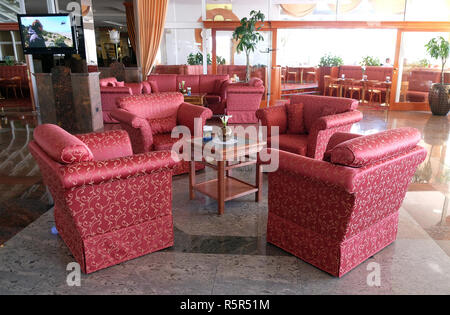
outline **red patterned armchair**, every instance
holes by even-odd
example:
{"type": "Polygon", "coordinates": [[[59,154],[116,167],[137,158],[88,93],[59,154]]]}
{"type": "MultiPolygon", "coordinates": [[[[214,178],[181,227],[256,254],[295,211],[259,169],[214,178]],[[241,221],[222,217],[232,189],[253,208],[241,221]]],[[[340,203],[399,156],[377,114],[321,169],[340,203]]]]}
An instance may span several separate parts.
{"type": "MultiPolygon", "coordinates": [[[[182,94],[177,92],[165,92],[152,94],[132,96],[123,98],[118,101],[118,107],[120,108],[113,111],[112,116],[120,122],[122,127],[129,133],[134,153],[139,153],[164,150],[171,150],[173,144],[180,139],[171,137],[171,131],[177,126],[185,126],[189,128],[192,136],[196,134],[202,135],[203,131],[203,127],[207,119],[212,118],[212,113],[210,109],[188,103],[184,103],[184,98],[182,94]],[[195,117],[201,119],[201,124],[194,126],[194,121],[195,117]]],[[[189,163],[186,161],[182,161],[175,166],[174,175],[187,173],[189,169],[189,163]]],[[[198,164],[198,169],[203,168],[201,164],[198,164]]]]}
{"type": "Polygon", "coordinates": [[[265,88],[261,79],[257,78],[253,78],[247,83],[238,83],[229,85],[226,91],[227,96],[226,105],[226,115],[233,115],[229,121],[231,123],[245,123],[249,124],[259,122],[256,116],[256,112],[260,107],[261,101],[265,91],[265,88]]]}
{"type": "Polygon", "coordinates": [[[54,213],[57,230],[62,238],[85,273],[90,273],[173,245],[172,198],[172,170],[175,164],[169,151],[153,152],[133,156],[130,140],[126,132],[122,130],[73,136],[56,125],[45,124],[37,127],[34,132],[34,140],[29,145],[29,149],[39,165],[45,185],[47,185],[55,202],[54,213]]]}
{"type": "Polygon", "coordinates": [[[426,158],[426,150],[417,145],[421,137],[420,132],[413,128],[401,128],[366,136],[341,133],[334,134],[330,140],[324,161],[309,158],[281,151],[279,157],[279,170],[269,174],[267,241],[321,269],[339,278],[396,240],[399,210],[417,166],[426,158]]]}
{"type": "Polygon", "coordinates": [[[356,110],[359,104],[357,100],[345,98],[340,98],[324,96],[299,95],[291,97],[291,103],[289,104],[261,109],[257,111],[256,115],[263,126],[267,126],[268,132],[268,145],[271,146],[276,140],[279,149],[285,151],[317,159],[322,159],[329,140],[332,135],[337,132],[349,132],[353,124],[359,122],[362,118],[362,113],[356,110]],[[271,137],[270,128],[275,126],[279,126],[279,134],[278,139],[271,137]]]}

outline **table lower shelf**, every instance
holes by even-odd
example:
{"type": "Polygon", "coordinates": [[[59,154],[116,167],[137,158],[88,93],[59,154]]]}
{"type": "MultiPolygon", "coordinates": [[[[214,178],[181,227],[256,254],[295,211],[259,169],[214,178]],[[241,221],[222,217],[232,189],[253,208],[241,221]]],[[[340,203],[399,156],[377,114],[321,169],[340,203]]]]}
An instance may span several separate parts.
{"type": "MultiPolygon", "coordinates": [[[[225,190],[225,196],[224,201],[228,201],[246,195],[257,192],[259,190],[254,186],[249,184],[231,177],[225,177],[225,184],[224,182],[225,190]]],[[[202,193],[216,200],[219,200],[218,193],[218,179],[212,180],[197,184],[193,187],[195,191],[202,193]]]]}

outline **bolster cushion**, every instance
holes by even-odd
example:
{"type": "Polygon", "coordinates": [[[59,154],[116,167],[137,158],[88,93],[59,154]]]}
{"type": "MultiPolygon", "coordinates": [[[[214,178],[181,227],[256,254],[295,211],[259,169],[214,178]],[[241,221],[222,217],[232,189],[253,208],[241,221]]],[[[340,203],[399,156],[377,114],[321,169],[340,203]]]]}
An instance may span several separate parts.
{"type": "Polygon", "coordinates": [[[94,159],[93,154],[86,144],[76,137],[68,133],[68,132],[56,125],[48,124],[43,124],[35,128],[33,135],[35,141],[43,151],[47,153],[52,159],[60,163],[68,164],[76,162],[80,162],[93,161],[94,159]]]}
{"type": "Polygon", "coordinates": [[[400,128],[389,130],[366,136],[359,137],[340,143],[333,148],[330,153],[330,158],[332,163],[353,167],[360,167],[380,161],[406,152],[412,149],[417,145],[421,138],[420,132],[414,128],[400,128]]]}

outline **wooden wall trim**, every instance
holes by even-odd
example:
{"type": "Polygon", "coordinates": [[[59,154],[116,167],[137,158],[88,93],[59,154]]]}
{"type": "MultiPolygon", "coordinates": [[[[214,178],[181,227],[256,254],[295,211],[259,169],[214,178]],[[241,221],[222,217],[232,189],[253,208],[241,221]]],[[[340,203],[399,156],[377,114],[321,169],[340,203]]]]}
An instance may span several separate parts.
{"type": "Polygon", "coordinates": [[[19,30],[19,26],[18,23],[0,23],[0,31],[17,31],[19,30]]]}
{"type": "MultiPolygon", "coordinates": [[[[429,30],[440,31],[450,31],[450,22],[446,21],[438,22],[426,22],[404,21],[384,21],[380,22],[376,21],[265,21],[262,30],[290,28],[348,28],[363,28],[372,29],[376,28],[381,29],[399,29],[419,31],[425,31],[429,30]]],[[[235,21],[203,21],[204,27],[207,28],[221,30],[229,30],[234,29],[241,24],[235,21]]]]}

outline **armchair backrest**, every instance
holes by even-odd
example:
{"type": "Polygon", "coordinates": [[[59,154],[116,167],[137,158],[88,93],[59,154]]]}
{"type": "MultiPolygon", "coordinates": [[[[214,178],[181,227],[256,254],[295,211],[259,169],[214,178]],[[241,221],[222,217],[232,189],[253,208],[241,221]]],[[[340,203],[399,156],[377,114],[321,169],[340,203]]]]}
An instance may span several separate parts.
{"type": "Polygon", "coordinates": [[[323,116],[342,113],[354,110],[356,110],[359,104],[357,100],[346,98],[341,98],[326,96],[304,95],[297,95],[291,97],[291,103],[295,104],[298,103],[303,103],[304,107],[304,112],[303,114],[306,131],[309,132],[312,127],[314,122],[319,118],[323,116]]]}
{"type": "Polygon", "coordinates": [[[142,118],[162,118],[172,116],[177,114],[179,106],[184,102],[184,98],[182,94],[178,92],[167,92],[165,93],[135,95],[127,97],[121,98],[118,101],[118,107],[142,118]]]}
{"type": "Polygon", "coordinates": [[[178,91],[179,84],[185,81],[185,87],[191,87],[193,93],[214,93],[217,79],[221,81],[230,79],[228,74],[211,75],[209,74],[205,75],[201,74],[200,75],[194,74],[159,74],[155,75],[149,75],[147,78],[148,81],[156,81],[160,92],[173,92],[178,91]]]}
{"type": "Polygon", "coordinates": [[[415,69],[411,71],[411,77],[410,75],[408,90],[414,91],[427,92],[429,91],[431,84],[429,83],[434,83],[439,82],[440,78],[440,73],[439,71],[424,69],[415,69]]]}

